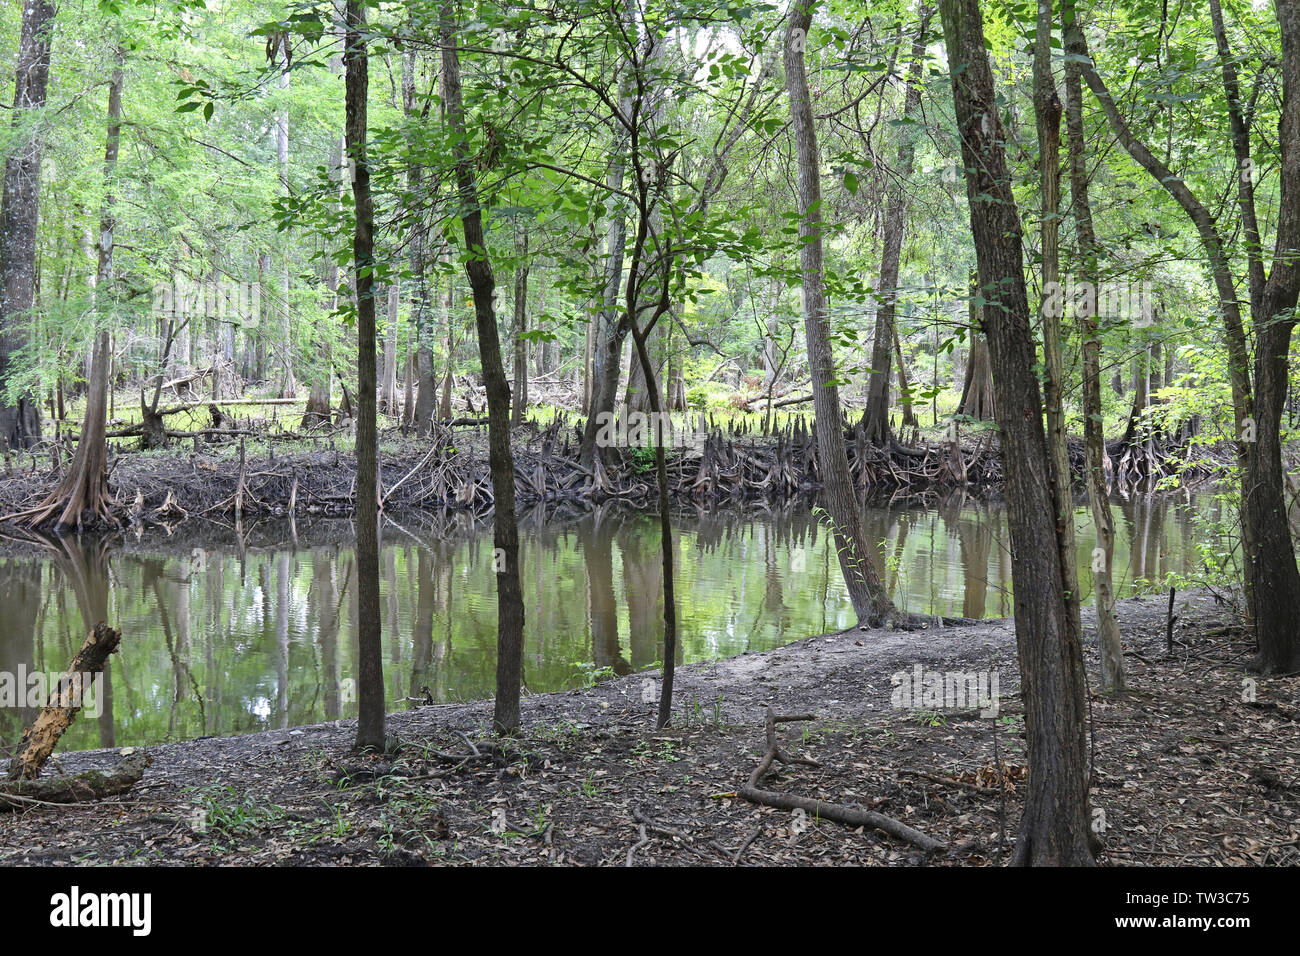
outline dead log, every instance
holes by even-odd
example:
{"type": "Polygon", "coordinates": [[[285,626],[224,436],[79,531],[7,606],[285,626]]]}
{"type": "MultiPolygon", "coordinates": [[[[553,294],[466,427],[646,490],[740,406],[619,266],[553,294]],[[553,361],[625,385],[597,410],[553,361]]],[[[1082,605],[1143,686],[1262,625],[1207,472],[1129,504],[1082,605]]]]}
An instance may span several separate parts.
{"type": "Polygon", "coordinates": [[[33,724],[23,735],[9,769],[8,777],[11,781],[36,778],[63,734],[71,724],[82,705],[83,695],[90,678],[103,670],[109,655],[115,651],[121,641],[121,632],[100,621],[87,637],[33,724]]]}
{"type": "Polygon", "coordinates": [[[145,770],[153,761],[143,750],[132,750],[109,771],[92,770],[73,776],[59,776],[17,781],[0,786],[0,812],[24,809],[40,804],[68,804],[101,799],[127,792],[139,782],[145,770]]]}
{"type": "Polygon", "coordinates": [[[808,720],[813,719],[813,715],[777,716],[769,707],[766,712],[765,725],[768,749],[764,757],[751,775],[747,784],[737,791],[739,796],[753,803],[784,810],[801,809],[815,818],[830,820],[852,828],[867,827],[878,830],[931,852],[945,850],[946,844],[887,816],[874,812],[780,792],[764,790],[758,786],[774,762],[819,766],[815,761],[790,757],[780,748],[776,733],[776,723],[808,720]]]}

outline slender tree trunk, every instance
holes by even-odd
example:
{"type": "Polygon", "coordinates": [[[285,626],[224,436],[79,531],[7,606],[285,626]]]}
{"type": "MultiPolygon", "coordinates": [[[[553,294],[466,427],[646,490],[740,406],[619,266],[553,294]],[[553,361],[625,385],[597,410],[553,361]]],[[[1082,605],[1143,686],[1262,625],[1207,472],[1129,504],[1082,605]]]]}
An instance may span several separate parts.
{"type": "Polygon", "coordinates": [[[447,124],[455,139],[456,178],[466,253],[465,269],[473,297],[481,363],[487,395],[489,426],[489,461],[494,493],[494,521],[498,598],[498,654],[494,727],[498,733],[513,733],[519,728],[524,622],[515,504],[514,465],[509,431],[510,391],[502,360],[493,301],[495,281],[485,245],[472,156],[465,141],[466,127],[461,86],[456,26],[451,0],[445,0],[441,8],[440,29],[447,124]]]}
{"type": "MultiPolygon", "coordinates": [[[[38,132],[24,133],[26,139],[16,144],[5,161],[3,195],[0,199],[0,389],[7,385],[15,352],[26,342],[35,299],[37,231],[42,144],[38,132]]],[[[50,64],[50,49],[55,7],[49,0],[24,0],[19,43],[12,127],[19,131],[29,122],[28,114],[44,109],[50,64]]],[[[30,447],[42,437],[38,400],[30,394],[22,394],[13,406],[0,406],[0,439],[10,447],[30,447]]]]}
{"type": "Polygon", "coordinates": [[[523,337],[527,330],[527,295],[529,270],[526,258],[528,253],[528,238],[526,233],[523,238],[520,264],[516,266],[514,280],[513,323],[514,338],[513,361],[513,376],[514,382],[511,421],[512,425],[521,425],[526,414],[528,403],[528,341],[523,337]]]}
{"type": "Polygon", "coordinates": [[[1255,529],[1256,552],[1246,557],[1252,562],[1256,604],[1257,668],[1268,675],[1300,672],[1300,579],[1288,523],[1280,432],[1289,379],[1288,357],[1300,291],[1300,146],[1300,0],[1274,0],[1282,39],[1282,105],[1278,136],[1282,160],[1279,172],[1280,197],[1278,205],[1274,260],[1262,296],[1262,328],[1256,324],[1255,407],[1257,440],[1248,456],[1245,503],[1246,523],[1255,529]]]}
{"type": "Polygon", "coordinates": [[[941,8],[980,279],[1002,445],[1015,596],[1015,617],[1029,758],[1029,778],[1015,855],[1016,864],[1051,865],[1092,864],[1082,649],[1070,625],[1050,481],[1050,457],[1043,423],[1027,292],[1024,280],[1021,228],[1004,152],[1002,128],[977,0],[942,0],[941,8]]]}
{"type": "MultiPolygon", "coordinates": [[[[1250,518],[1247,504],[1251,491],[1249,484],[1249,456],[1258,446],[1246,437],[1259,431],[1254,411],[1250,377],[1250,358],[1232,268],[1214,217],[1195,195],[1182,177],[1175,175],[1129,127],[1090,57],[1081,26],[1078,39],[1082,77],[1103,109],[1113,133],[1132,158],[1179,204],[1196,229],[1207,259],[1219,299],[1229,356],[1229,369],[1237,437],[1237,458],[1242,471],[1242,517],[1243,551],[1246,556],[1245,591],[1250,618],[1257,621],[1256,574],[1276,574],[1295,580],[1282,583],[1283,592],[1294,591],[1297,600],[1293,606],[1300,609],[1300,578],[1291,561],[1289,570],[1279,563],[1257,562],[1259,529],[1250,518]]],[[[1288,0],[1278,7],[1280,21],[1290,6],[1288,0]]]]}
{"type": "Polygon", "coordinates": [[[355,212],[354,258],[358,341],[357,454],[356,505],[358,592],[358,719],[356,747],[383,750],[385,743],[385,707],[381,631],[382,617],[379,574],[379,539],[376,398],[376,313],[372,274],[374,261],[373,212],[367,149],[368,56],[365,36],[366,20],[363,0],[347,0],[345,49],[346,87],[346,152],[352,163],[355,212]]]}
{"type": "Polygon", "coordinates": [[[903,411],[902,424],[904,428],[919,428],[919,421],[914,412],[911,397],[912,393],[908,381],[906,366],[901,344],[901,336],[895,323],[894,334],[894,343],[900,399],[903,411]]]}
{"type": "Polygon", "coordinates": [[[971,272],[968,303],[970,352],[967,361],[962,394],[958,406],[958,413],[980,421],[995,419],[996,415],[994,402],[992,373],[987,340],[983,332],[982,309],[978,303],[979,278],[976,270],[971,272]]]}
{"type": "Polygon", "coordinates": [[[60,484],[48,498],[23,520],[34,527],[52,521],[55,528],[82,527],[86,513],[92,521],[98,519],[116,522],[112,517],[113,500],[108,484],[106,433],[110,331],[104,299],[112,296],[115,217],[114,181],[120,142],[124,53],[119,46],[109,85],[106,144],[103,168],[105,187],[96,252],[96,269],[92,284],[92,300],[98,328],[95,335],[85,414],[75,455],[60,484]]]}
{"type": "MultiPolygon", "coordinates": [[[[1056,517],[1056,529],[1068,622],[1072,630],[1068,643],[1082,645],[1082,636],[1073,519],[1073,501],[1063,401],[1064,377],[1061,312],[1053,307],[1041,311],[1045,363],[1044,397],[1046,408],[1051,487],[1056,517]]],[[[1040,231],[1043,288],[1059,289],[1060,153],[1060,125],[1062,110],[1052,69],[1051,43],[1054,23],[1052,0],[1038,0],[1033,69],[1033,80],[1036,126],[1040,157],[1041,220],[1040,231]]]]}
{"type": "Polygon", "coordinates": [[[820,164],[813,113],[803,58],[816,0],[796,0],[784,41],[784,59],[797,156],[800,248],[805,333],[814,399],[815,428],[824,494],[842,572],[858,621],[874,626],[893,621],[898,614],[877,574],[865,535],[848,465],[833,354],[829,336],[824,287],[820,164]]]}
{"type": "Polygon", "coordinates": [[[867,441],[881,446],[889,441],[890,376],[901,254],[908,210],[908,183],[913,171],[915,152],[915,131],[911,122],[921,107],[921,69],[925,54],[925,37],[933,10],[928,4],[920,10],[917,36],[913,42],[907,80],[902,124],[898,127],[899,137],[897,168],[891,183],[885,220],[880,279],[876,294],[878,303],[866,408],[863,418],[867,441]]]}
{"type": "MultiPolygon", "coordinates": [[[[604,288],[591,344],[590,393],[586,409],[587,417],[579,450],[579,461],[584,468],[591,469],[598,450],[596,444],[601,416],[613,412],[616,402],[624,346],[629,329],[629,316],[619,306],[627,238],[627,215],[622,198],[615,193],[623,191],[628,161],[630,135],[621,122],[611,118],[610,159],[606,174],[607,195],[606,204],[607,222],[604,288]]],[[[618,109],[623,118],[633,117],[633,98],[636,63],[630,58],[624,64],[619,83],[618,109]]],[[[621,14],[627,35],[635,35],[638,13],[635,0],[625,0],[621,14]]]]}
{"type": "MultiPolygon", "coordinates": [[[[278,169],[281,180],[281,195],[289,196],[289,110],[287,99],[290,86],[289,72],[291,53],[289,33],[283,30],[278,36],[275,48],[275,64],[281,68],[277,82],[283,101],[275,116],[275,139],[278,169]]],[[[291,302],[291,267],[287,241],[284,245],[280,295],[282,367],[280,397],[295,397],[296,383],[294,370],[295,352],[293,338],[293,320],[291,302]]]]}
{"type": "MultiPolygon", "coordinates": [[[[626,220],[624,211],[613,192],[623,188],[626,158],[624,154],[626,147],[623,137],[617,133],[606,181],[611,193],[607,206],[609,221],[606,240],[605,286],[591,345],[590,394],[584,431],[579,453],[580,465],[591,468],[597,449],[595,441],[600,428],[599,415],[613,411],[620,374],[622,352],[628,329],[626,314],[619,311],[618,304],[626,242],[626,220]]],[[[625,116],[631,113],[625,80],[624,93],[620,100],[620,106],[625,116]]]]}
{"type": "MultiPolygon", "coordinates": [[[[409,319],[414,338],[414,355],[410,357],[417,382],[414,403],[410,399],[411,388],[408,379],[407,419],[420,437],[427,437],[431,432],[437,389],[433,355],[434,332],[430,302],[431,289],[426,270],[428,251],[428,225],[423,211],[415,210],[410,225],[409,267],[411,274],[411,302],[409,319]]],[[[417,63],[414,51],[408,48],[403,52],[402,103],[406,123],[414,129],[427,117],[428,105],[417,109],[416,70],[417,63]]],[[[418,195],[424,187],[424,169],[419,163],[412,161],[407,170],[407,185],[411,195],[418,195]]]]}
{"type": "MultiPolygon", "coordinates": [[[[1116,597],[1112,574],[1115,532],[1109,501],[1103,428],[1100,365],[1100,335],[1096,314],[1085,305],[1077,314],[1082,345],[1083,409],[1088,493],[1097,542],[1091,563],[1095,594],[1098,643],[1103,686],[1110,693],[1122,693],[1125,689],[1121,636],[1116,611],[1116,597]]],[[[1082,84],[1077,59],[1066,59],[1066,116],[1072,208],[1078,238],[1080,267],[1076,272],[1081,283],[1096,283],[1098,275],[1098,249],[1092,219],[1082,111],[1082,84]]],[[[1062,0],[1063,48],[1067,58],[1080,56],[1078,25],[1073,0],[1062,0]]]]}
{"type": "MultiPolygon", "coordinates": [[[[331,419],[333,364],[331,347],[327,344],[311,366],[309,392],[300,426],[304,431],[329,424],[331,419]]],[[[344,185],[342,171],[345,164],[345,137],[336,136],[332,138],[327,162],[330,180],[337,190],[338,206],[342,205],[344,185]]],[[[339,268],[333,255],[327,254],[324,258],[325,309],[332,314],[337,310],[338,300],[339,268]]],[[[331,57],[329,66],[331,74],[343,73],[342,56],[331,57]]]]}
{"type": "Polygon", "coordinates": [[[383,356],[383,381],[381,387],[381,407],[390,416],[397,414],[398,374],[398,328],[399,294],[398,284],[394,282],[387,290],[386,316],[388,321],[384,343],[383,356]]]}

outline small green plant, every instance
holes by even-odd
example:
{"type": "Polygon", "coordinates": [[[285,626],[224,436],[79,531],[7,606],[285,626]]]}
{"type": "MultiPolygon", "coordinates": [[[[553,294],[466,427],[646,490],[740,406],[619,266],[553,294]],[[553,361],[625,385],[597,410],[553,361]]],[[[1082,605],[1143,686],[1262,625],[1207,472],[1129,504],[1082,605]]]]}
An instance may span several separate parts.
{"type": "MultiPolygon", "coordinates": [[[[845,536],[845,545],[838,551],[847,553],[846,563],[850,566],[861,568],[863,559],[857,554],[852,538],[845,536]]],[[[812,516],[819,522],[825,523],[833,535],[838,535],[839,531],[833,517],[824,509],[819,506],[814,506],[811,511],[812,516]]]]}
{"type": "Polygon", "coordinates": [[[630,460],[630,471],[638,476],[647,475],[654,471],[656,467],[655,447],[636,447],[632,449],[630,460]]]}
{"type": "Polygon", "coordinates": [[[588,662],[581,662],[574,667],[581,687],[591,688],[604,681],[611,680],[617,675],[611,666],[596,667],[594,663],[588,662]]]}
{"type": "Polygon", "coordinates": [[[188,792],[197,793],[199,806],[203,813],[203,818],[208,828],[230,834],[250,832],[273,825],[283,820],[286,814],[284,809],[272,803],[259,804],[251,794],[245,794],[241,797],[234,787],[228,785],[202,788],[189,788],[188,792]]]}
{"type": "Polygon", "coordinates": [[[935,727],[946,726],[946,717],[941,713],[936,711],[922,710],[911,713],[910,718],[920,726],[926,726],[935,727]]]}

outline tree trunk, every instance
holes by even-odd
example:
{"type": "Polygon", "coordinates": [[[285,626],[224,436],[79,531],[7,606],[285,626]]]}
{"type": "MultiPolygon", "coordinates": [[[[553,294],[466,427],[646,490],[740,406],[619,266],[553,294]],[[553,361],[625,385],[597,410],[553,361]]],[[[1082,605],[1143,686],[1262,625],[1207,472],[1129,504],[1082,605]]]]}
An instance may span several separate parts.
{"type": "Polygon", "coordinates": [[[61,483],[47,499],[22,521],[32,526],[42,525],[53,519],[54,528],[83,527],[87,511],[91,523],[97,519],[116,523],[112,516],[113,499],[108,484],[106,432],[110,335],[103,299],[112,296],[115,223],[113,185],[120,143],[124,52],[119,46],[109,85],[106,143],[103,170],[105,190],[101,211],[95,275],[92,284],[92,299],[99,328],[95,336],[87,396],[87,405],[75,455],[61,483]]]}
{"type": "Polygon", "coordinates": [[[978,302],[978,271],[973,271],[970,276],[969,317],[969,331],[970,350],[966,368],[962,394],[958,407],[959,414],[981,421],[994,419],[996,415],[993,391],[992,369],[989,360],[988,344],[984,335],[981,316],[982,310],[978,302]]]}
{"type": "Polygon", "coordinates": [[[900,399],[903,411],[902,424],[904,428],[919,428],[919,421],[914,412],[911,397],[911,389],[908,383],[906,367],[901,344],[901,337],[895,324],[894,335],[894,343],[900,399]]]}
{"type": "MultiPolygon", "coordinates": [[[[613,139],[606,181],[608,192],[606,207],[608,217],[603,295],[591,343],[590,390],[585,427],[579,451],[579,461],[584,468],[591,469],[597,450],[595,441],[600,428],[599,416],[613,411],[616,399],[624,343],[628,332],[627,315],[619,310],[618,304],[626,242],[626,216],[616,192],[623,190],[627,158],[627,136],[622,126],[612,121],[613,139]]],[[[630,72],[635,65],[625,64],[619,87],[619,111],[626,117],[632,114],[632,79],[630,72]]],[[[631,23],[635,24],[635,11],[630,9],[631,23]]]]}
{"type": "Polygon", "coordinates": [[[521,425],[528,407],[528,341],[523,337],[527,329],[527,296],[529,269],[526,259],[528,252],[528,238],[525,234],[523,239],[520,264],[516,266],[514,279],[513,326],[514,333],[513,366],[514,385],[511,408],[511,425],[521,425]]]}
{"type": "MultiPolygon", "coordinates": [[[[1243,551],[1246,556],[1245,591],[1249,616],[1256,620],[1255,573],[1276,574],[1293,579],[1282,586],[1284,591],[1294,590],[1296,600],[1292,606],[1300,615],[1300,578],[1292,562],[1289,570],[1271,562],[1258,564],[1250,557],[1258,553],[1256,540],[1259,530],[1250,519],[1246,502],[1252,492],[1248,485],[1249,457],[1259,447],[1244,436],[1258,431],[1251,391],[1249,353],[1231,264],[1214,217],[1189,188],[1186,182],[1153,154],[1148,146],[1133,133],[1090,58],[1085,37],[1080,29],[1079,38],[1082,76],[1101,106],[1115,137],[1131,156],[1178,203],[1197,230],[1213,279],[1224,324],[1237,437],[1237,459],[1242,471],[1242,520],[1243,551]]],[[[1286,0],[1278,7],[1279,21],[1284,21],[1294,0],[1286,0]]],[[[1279,223],[1279,244],[1282,237],[1279,223]]]]}
{"type": "Polygon", "coordinates": [[[1257,668],[1268,675],[1300,672],[1300,577],[1290,534],[1284,488],[1286,470],[1281,456],[1280,430],[1288,385],[1288,357],[1300,291],[1300,260],[1295,253],[1300,246],[1300,0],[1275,0],[1283,45],[1280,61],[1283,91],[1278,140],[1282,157],[1274,259],[1262,296],[1263,328],[1256,324],[1255,403],[1257,438],[1248,455],[1245,504],[1246,523],[1254,529],[1257,551],[1246,558],[1252,562],[1256,608],[1257,668]]]}
{"type": "Polygon", "coordinates": [[[1029,779],[1014,860],[1020,865],[1092,865],[1082,650],[1070,627],[1049,474],[1050,463],[1035,367],[1037,361],[1024,276],[1020,223],[1004,153],[1002,131],[978,0],[942,0],[941,7],[974,241],[979,265],[980,293],[985,301],[983,323],[988,337],[1005,471],[1005,495],[1011,539],[1017,639],[1028,745],[1029,779]]]}
{"type": "Polygon", "coordinates": [[[879,287],[876,291],[877,305],[876,322],[866,409],[863,418],[867,441],[880,446],[889,442],[890,375],[902,245],[908,210],[908,183],[913,171],[915,152],[915,130],[911,122],[921,106],[921,70],[925,52],[925,37],[932,11],[928,4],[920,10],[918,31],[913,43],[907,80],[902,124],[898,127],[899,141],[897,167],[891,182],[885,220],[879,287]]]}
{"type": "Polygon", "coordinates": [[[489,424],[489,460],[494,496],[493,520],[498,592],[498,652],[494,728],[500,734],[512,733],[519,728],[524,622],[515,504],[514,467],[509,428],[510,391],[502,360],[493,301],[495,281],[485,245],[472,157],[467,144],[454,13],[450,0],[444,0],[439,17],[447,124],[454,137],[455,170],[466,251],[465,267],[474,303],[480,357],[487,396],[489,424]]]}
{"type": "MultiPolygon", "coordinates": [[[[1105,470],[1107,462],[1102,423],[1102,404],[1100,366],[1100,334],[1095,311],[1084,306],[1077,314],[1082,345],[1083,407],[1087,479],[1090,507],[1098,541],[1091,562],[1096,606],[1097,634],[1103,686],[1110,693],[1122,693],[1125,689],[1121,638],[1116,611],[1116,599],[1112,573],[1115,531],[1105,470]]],[[[1066,115],[1072,207],[1078,237],[1080,266],[1076,273],[1081,283],[1096,283],[1098,275],[1098,249],[1092,219],[1082,111],[1082,85],[1077,58],[1066,60],[1066,115]]],[[[1081,55],[1074,0],[1062,0],[1063,50],[1067,57],[1081,55]]]]}
{"type": "Polygon", "coordinates": [[[824,288],[820,164],[813,113],[804,63],[804,51],[816,0],[796,0],[784,42],[784,59],[797,157],[800,249],[805,334],[814,398],[815,429],[824,495],[842,572],[856,615],[861,623],[875,626],[892,621],[898,615],[876,571],[864,532],[848,466],[833,352],[829,336],[824,288]]]}
{"type": "MultiPolygon", "coordinates": [[[[0,200],[0,390],[5,387],[11,375],[15,352],[25,344],[35,298],[37,232],[42,145],[39,135],[27,116],[45,109],[50,62],[50,45],[56,6],[49,0],[25,0],[23,7],[12,124],[27,137],[10,151],[5,164],[3,194],[0,200]]],[[[13,406],[0,405],[0,439],[10,447],[29,448],[41,439],[41,427],[38,403],[34,396],[23,393],[13,406]]]]}
{"type": "Polygon", "coordinates": [[[387,323],[383,352],[383,379],[381,387],[381,408],[390,416],[396,415],[398,406],[397,396],[398,392],[398,327],[399,293],[398,286],[395,282],[388,287],[386,309],[387,323]]]}
{"type": "Polygon", "coordinates": [[[121,639],[120,632],[99,621],[91,630],[56,686],[51,689],[50,696],[36,720],[23,734],[9,768],[8,780],[32,780],[38,777],[43,766],[82,707],[84,695],[90,688],[95,675],[103,672],[112,653],[117,650],[121,639]]]}
{"type": "MultiPolygon", "coordinates": [[[[1044,387],[1051,489],[1056,518],[1056,530],[1068,623],[1071,630],[1067,643],[1082,646],[1082,634],[1074,537],[1072,490],[1063,401],[1064,377],[1061,312],[1054,308],[1040,308],[1042,327],[1045,374],[1044,387]]],[[[1041,218],[1040,231],[1043,289],[1059,289],[1060,151],[1060,125],[1062,109],[1052,69],[1051,44],[1054,20],[1052,0],[1038,0],[1033,69],[1033,80],[1036,126],[1040,157],[1041,218]]]]}
{"type": "Polygon", "coordinates": [[[358,387],[356,445],[357,467],[356,490],[356,547],[358,578],[358,704],[357,747],[383,750],[385,743],[385,699],[382,664],[376,411],[376,313],[372,276],[374,260],[373,211],[367,150],[368,58],[365,35],[365,10],[362,0],[347,0],[345,49],[346,87],[346,152],[352,163],[355,211],[354,260],[358,341],[358,387]]]}
{"type": "MultiPolygon", "coordinates": [[[[289,72],[291,53],[289,33],[282,30],[278,35],[274,51],[273,64],[281,69],[277,81],[282,102],[275,116],[275,141],[282,196],[289,196],[289,110],[287,99],[290,86],[289,72]]],[[[291,303],[291,269],[287,243],[285,241],[281,274],[281,323],[282,375],[279,397],[293,397],[297,394],[294,368],[293,321],[291,303]]]]}

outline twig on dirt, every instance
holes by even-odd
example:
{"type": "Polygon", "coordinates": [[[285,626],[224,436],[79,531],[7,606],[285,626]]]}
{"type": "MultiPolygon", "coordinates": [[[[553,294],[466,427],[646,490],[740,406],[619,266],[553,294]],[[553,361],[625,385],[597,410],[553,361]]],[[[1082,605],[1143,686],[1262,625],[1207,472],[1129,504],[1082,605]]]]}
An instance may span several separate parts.
{"type": "Polygon", "coordinates": [[[742,844],[732,857],[732,865],[739,864],[741,858],[744,854],[763,832],[763,827],[761,824],[742,844]]]}
{"type": "Polygon", "coordinates": [[[936,775],[913,769],[907,768],[896,771],[899,776],[909,776],[921,778],[932,782],[959,788],[975,793],[986,794],[988,790],[951,777],[936,775]]]}
{"type": "Polygon", "coordinates": [[[633,857],[637,850],[645,846],[649,843],[645,824],[639,824],[639,841],[629,848],[626,859],[626,866],[631,867],[633,863],[633,857]]]}

